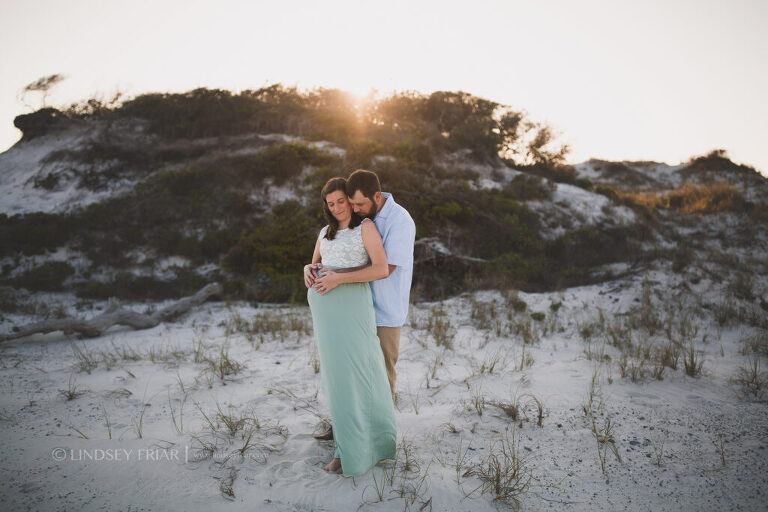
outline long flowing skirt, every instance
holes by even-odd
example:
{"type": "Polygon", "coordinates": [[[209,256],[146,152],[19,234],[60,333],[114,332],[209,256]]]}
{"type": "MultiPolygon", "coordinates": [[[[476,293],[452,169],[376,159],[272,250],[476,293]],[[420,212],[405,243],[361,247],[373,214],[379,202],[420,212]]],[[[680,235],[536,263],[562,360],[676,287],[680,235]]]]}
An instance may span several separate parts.
{"type": "Polygon", "coordinates": [[[308,291],[308,300],[311,310],[319,360],[322,389],[329,407],[333,423],[335,446],[334,456],[341,459],[343,473],[349,475],[362,475],[381,460],[394,459],[396,455],[396,420],[383,355],[377,333],[371,291],[368,283],[350,283],[341,285],[324,295],[320,295],[312,287],[308,291]]]}

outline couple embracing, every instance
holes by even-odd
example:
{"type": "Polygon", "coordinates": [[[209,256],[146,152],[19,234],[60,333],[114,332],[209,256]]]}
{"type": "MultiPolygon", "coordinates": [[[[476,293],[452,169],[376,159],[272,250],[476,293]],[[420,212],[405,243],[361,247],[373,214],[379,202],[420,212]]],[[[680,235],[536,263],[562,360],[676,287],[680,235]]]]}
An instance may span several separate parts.
{"type": "Polygon", "coordinates": [[[314,437],[335,440],[334,459],[323,469],[348,475],[362,475],[381,460],[394,459],[396,454],[396,425],[394,413],[396,363],[399,350],[400,330],[407,317],[413,266],[415,224],[406,210],[396,203],[391,194],[382,192],[378,176],[371,171],[357,170],[346,179],[339,177],[330,179],[324,186],[321,193],[323,210],[328,224],[320,231],[310,264],[303,268],[319,358],[322,389],[329,407],[333,424],[332,430],[314,437]]]}

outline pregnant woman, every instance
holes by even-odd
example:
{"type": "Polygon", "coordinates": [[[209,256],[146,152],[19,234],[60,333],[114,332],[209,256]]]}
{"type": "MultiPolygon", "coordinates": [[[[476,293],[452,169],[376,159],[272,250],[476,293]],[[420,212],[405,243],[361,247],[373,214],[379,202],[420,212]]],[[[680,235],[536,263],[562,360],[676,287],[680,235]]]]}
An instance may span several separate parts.
{"type": "Polygon", "coordinates": [[[338,177],[330,179],[322,189],[323,211],[329,224],[320,231],[311,263],[321,263],[323,275],[336,274],[342,284],[328,291],[318,285],[307,290],[320,363],[322,388],[331,413],[335,445],[334,458],[323,469],[348,475],[361,475],[381,460],[394,459],[396,454],[396,425],[392,400],[383,355],[377,333],[371,291],[368,282],[388,276],[388,264],[380,235],[371,219],[361,220],[352,210],[346,194],[346,179],[338,177]],[[361,272],[355,273],[357,283],[344,278],[346,272],[369,265],[361,272]]]}

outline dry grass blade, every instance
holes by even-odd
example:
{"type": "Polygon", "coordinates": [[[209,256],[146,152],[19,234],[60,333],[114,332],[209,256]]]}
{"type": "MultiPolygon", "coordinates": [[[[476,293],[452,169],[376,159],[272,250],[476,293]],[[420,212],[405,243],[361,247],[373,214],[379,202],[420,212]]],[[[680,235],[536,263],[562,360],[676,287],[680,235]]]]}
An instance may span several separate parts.
{"type": "Polygon", "coordinates": [[[500,442],[500,450],[496,451],[496,446],[492,446],[488,457],[481,463],[473,467],[465,476],[474,475],[482,482],[478,487],[465,496],[469,496],[479,489],[482,494],[490,493],[494,495],[494,501],[502,502],[516,509],[520,507],[520,498],[526,491],[530,485],[531,475],[525,460],[519,453],[519,447],[513,430],[511,436],[507,430],[500,442]]]}
{"type": "Polygon", "coordinates": [[[700,375],[703,367],[703,359],[701,353],[695,350],[694,344],[691,342],[686,353],[683,357],[684,366],[686,375],[693,377],[700,375]]]}
{"type": "Polygon", "coordinates": [[[740,386],[742,394],[746,397],[761,401],[765,399],[768,386],[768,377],[765,372],[761,372],[759,355],[748,356],[744,365],[738,368],[736,376],[730,381],[740,386]]]}
{"type": "Polygon", "coordinates": [[[68,389],[64,390],[60,389],[59,392],[67,401],[72,400],[84,394],[86,390],[78,388],[76,384],[76,377],[72,374],[71,374],[68,381],[68,389]]]}
{"type": "Polygon", "coordinates": [[[591,417],[592,425],[592,433],[597,443],[597,450],[602,472],[604,475],[606,472],[606,467],[607,451],[609,447],[619,462],[622,462],[613,434],[613,425],[609,417],[607,418],[603,427],[604,428],[598,428],[596,423],[594,417],[591,417]]]}
{"type": "Polygon", "coordinates": [[[498,408],[502,410],[513,422],[517,421],[519,414],[519,405],[517,401],[512,402],[508,402],[497,400],[492,401],[488,401],[487,404],[498,408]]]}
{"type": "Polygon", "coordinates": [[[532,394],[526,393],[522,395],[521,394],[520,399],[527,398],[526,407],[531,404],[535,405],[537,424],[539,427],[543,427],[544,408],[542,401],[532,394]]]}

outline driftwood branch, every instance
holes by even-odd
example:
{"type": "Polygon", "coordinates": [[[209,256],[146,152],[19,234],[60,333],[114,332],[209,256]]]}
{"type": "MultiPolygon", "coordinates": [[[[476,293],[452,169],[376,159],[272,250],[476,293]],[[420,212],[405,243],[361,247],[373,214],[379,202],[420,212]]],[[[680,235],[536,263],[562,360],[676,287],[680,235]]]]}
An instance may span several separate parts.
{"type": "Polygon", "coordinates": [[[55,319],[32,323],[18,328],[14,328],[14,332],[0,336],[0,341],[6,341],[25,337],[32,334],[62,331],[68,336],[77,333],[80,337],[89,338],[101,336],[106,330],[115,325],[124,325],[137,330],[151,328],[163,322],[172,320],[196,306],[206,301],[209,297],[221,293],[223,289],[222,285],[218,283],[210,283],[193,295],[182,299],[162,309],[151,314],[143,314],[127,308],[119,308],[117,302],[111,302],[109,308],[103,313],[87,320],[74,318],[62,319],[55,319]]]}

